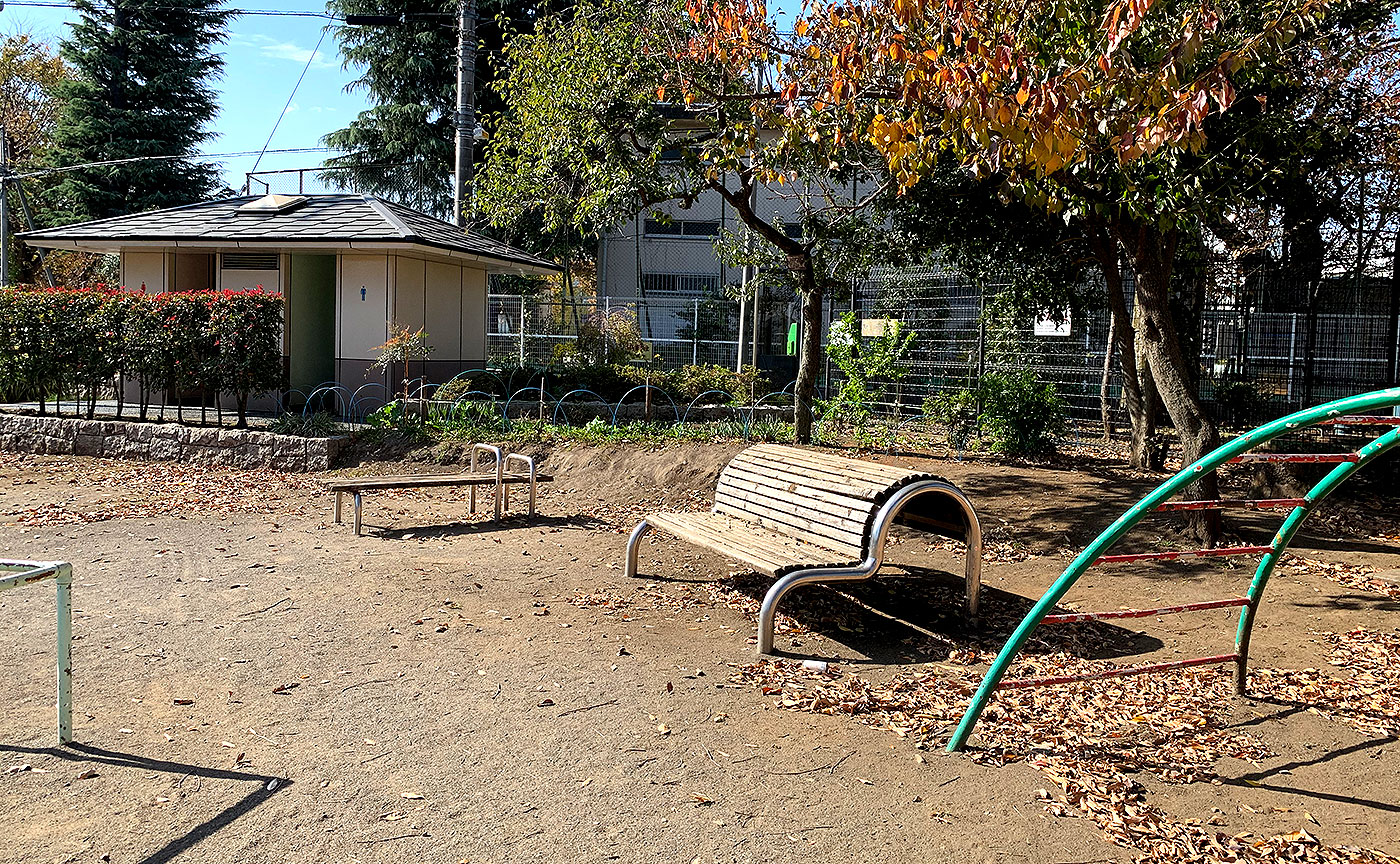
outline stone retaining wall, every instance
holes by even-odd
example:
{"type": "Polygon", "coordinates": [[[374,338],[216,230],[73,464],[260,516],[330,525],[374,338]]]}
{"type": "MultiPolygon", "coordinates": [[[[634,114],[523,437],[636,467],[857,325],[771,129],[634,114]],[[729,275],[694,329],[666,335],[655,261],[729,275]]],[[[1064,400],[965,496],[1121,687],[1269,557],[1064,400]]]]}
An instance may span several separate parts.
{"type": "Polygon", "coordinates": [[[271,468],[285,471],[304,472],[329,470],[348,438],[307,438],[256,431],[184,426],[166,423],[90,420],[0,413],[0,450],[25,453],[71,455],[182,462],[243,468],[271,468]]]}

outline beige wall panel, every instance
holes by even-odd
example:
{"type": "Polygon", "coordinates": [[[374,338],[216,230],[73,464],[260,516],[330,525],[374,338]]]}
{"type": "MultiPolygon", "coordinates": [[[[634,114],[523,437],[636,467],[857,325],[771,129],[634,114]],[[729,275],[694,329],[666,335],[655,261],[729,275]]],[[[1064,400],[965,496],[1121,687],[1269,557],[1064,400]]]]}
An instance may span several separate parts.
{"type": "Polygon", "coordinates": [[[462,271],[463,279],[462,342],[460,359],[473,363],[484,363],[486,358],[487,310],[487,274],[485,270],[465,266],[462,271]]]}
{"type": "Polygon", "coordinates": [[[165,253],[158,251],[153,252],[128,250],[121,253],[121,275],[123,285],[133,291],[139,291],[144,283],[148,293],[160,293],[165,291],[165,253]]]}
{"type": "Polygon", "coordinates": [[[428,343],[434,347],[433,360],[455,360],[461,358],[462,280],[462,269],[459,265],[426,262],[425,330],[428,335],[428,343]]]}
{"type": "Polygon", "coordinates": [[[395,323],[412,331],[425,327],[424,315],[426,264],[424,260],[395,256],[396,281],[395,286],[395,323]]]}
{"type": "Polygon", "coordinates": [[[243,270],[222,269],[218,270],[218,281],[220,290],[241,291],[248,291],[261,287],[264,291],[272,293],[281,293],[280,271],[274,270],[243,270]]]}
{"type": "Polygon", "coordinates": [[[388,277],[389,255],[359,255],[347,254],[340,256],[339,300],[338,305],[340,313],[337,356],[344,358],[370,359],[374,357],[373,349],[386,341],[389,315],[388,277]]]}

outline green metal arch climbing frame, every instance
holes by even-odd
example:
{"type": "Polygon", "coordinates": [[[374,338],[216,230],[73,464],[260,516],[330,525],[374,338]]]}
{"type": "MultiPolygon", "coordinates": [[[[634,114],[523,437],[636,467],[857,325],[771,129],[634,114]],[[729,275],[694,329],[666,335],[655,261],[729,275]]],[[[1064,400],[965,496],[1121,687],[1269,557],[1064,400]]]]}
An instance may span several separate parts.
{"type": "Polygon", "coordinates": [[[995,691],[1003,686],[1031,686],[1212,663],[1235,662],[1236,691],[1244,694],[1251,632],[1259,602],[1277,563],[1312,510],[1336,488],[1377,457],[1400,444],[1400,428],[1391,429],[1352,454],[1325,456],[1274,454],[1244,454],[1280,436],[1314,426],[1339,423],[1400,426],[1400,418],[1351,416],[1400,405],[1400,386],[1338,400],[1291,414],[1232,440],[1183,469],[1119,517],[1077,556],[1023,619],[998,654],[946,747],[949,752],[961,750],[995,691]],[[1096,675],[1005,683],[1001,680],[1031,634],[1041,623],[1161,614],[1237,605],[1241,607],[1234,654],[1114,670],[1096,675]],[[1097,615],[1050,615],[1051,611],[1087,569],[1097,563],[1233,554],[1263,554],[1246,597],[1153,610],[1097,615]],[[1147,515],[1160,510],[1220,509],[1230,506],[1252,509],[1292,507],[1268,546],[1254,546],[1196,552],[1108,556],[1103,554],[1147,515]],[[1228,462],[1245,460],[1337,463],[1335,467],[1302,498],[1261,501],[1166,502],[1200,475],[1228,462]]]}

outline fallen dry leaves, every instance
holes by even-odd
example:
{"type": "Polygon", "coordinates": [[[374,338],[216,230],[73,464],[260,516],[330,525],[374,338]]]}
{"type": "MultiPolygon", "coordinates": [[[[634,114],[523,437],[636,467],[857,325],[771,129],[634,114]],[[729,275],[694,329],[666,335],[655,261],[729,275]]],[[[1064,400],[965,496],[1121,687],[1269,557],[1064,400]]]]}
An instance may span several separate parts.
{"type": "MultiPolygon", "coordinates": [[[[1400,861],[1377,851],[1329,845],[1304,830],[1268,837],[1220,832],[1201,820],[1177,818],[1150,802],[1147,789],[1131,775],[1150,775],[1165,783],[1225,782],[1213,767],[1224,756],[1255,762],[1274,756],[1264,739],[1231,723],[1233,683],[1228,669],[1191,669],[1176,673],[1001,692],[993,699],[976,730],[972,759],[987,764],[1025,763],[1043,772],[1060,790],[1058,795],[1043,791],[1048,813],[1092,818],[1110,842],[1137,851],[1140,862],[1316,862],[1320,864],[1400,861]]],[[[981,672],[947,664],[929,664],[923,672],[900,673],[886,683],[875,683],[834,669],[819,672],[787,661],[762,661],[737,667],[731,681],[753,685],[786,709],[853,717],[912,739],[920,749],[942,745],[980,682],[981,672]]],[[[1250,693],[1289,703],[1373,735],[1400,736],[1400,635],[1356,631],[1318,634],[1330,646],[1329,663],[1350,673],[1339,677],[1320,670],[1256,670],[1250,677],[1250,693]]],[[[1058,651],[1021,657],[1011,675],[1077,674],[1109,665],[1058,651]]],[[[949,660],[966,661],[977,655],[953,652],[949,660]]]]}
{"type": "Polygon", "coordinates": [[[28,466],[24,483],[16,479],[15,485],[27,485],[29,480],[78,485],[83,493],[96,492],[85,501],[75,496],[64,502],[52,502],[0,511],[0,520],[13,525],[38,527],[99,522],[113,519],[164,517],[190,518],[241,513],[269,514],[286,512],[286,495],[322,492],[321,484],[304,476],[265,469],[242,471],[228,468],[186,465],[179,463],[133,463],[96,458],[82,466],[81,475],[70,466],[28,466]]]}

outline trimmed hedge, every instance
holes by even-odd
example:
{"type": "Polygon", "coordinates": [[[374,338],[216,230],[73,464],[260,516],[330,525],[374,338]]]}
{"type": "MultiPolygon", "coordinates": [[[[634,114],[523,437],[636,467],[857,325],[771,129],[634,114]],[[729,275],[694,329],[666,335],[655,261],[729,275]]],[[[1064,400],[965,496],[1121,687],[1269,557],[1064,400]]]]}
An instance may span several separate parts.
{"type": "Polygon", "coordinates": [[[281,344],[284,298],[264,291],[203,291],[151,294],[104,289],[11,289],[0,290],[0,397],[7,401],[38,400],[42,414],[48,401],[79,398],[87,402],[90,417],[99,396],[113,391],[122,400],[122,381],[139,383],[141,419],[145,419],[152,391],[200,392],[202,406],[210,396],[226,391],[236,399],[240,426],[246,425],[247,399],[285,388],[281,344]]]}

